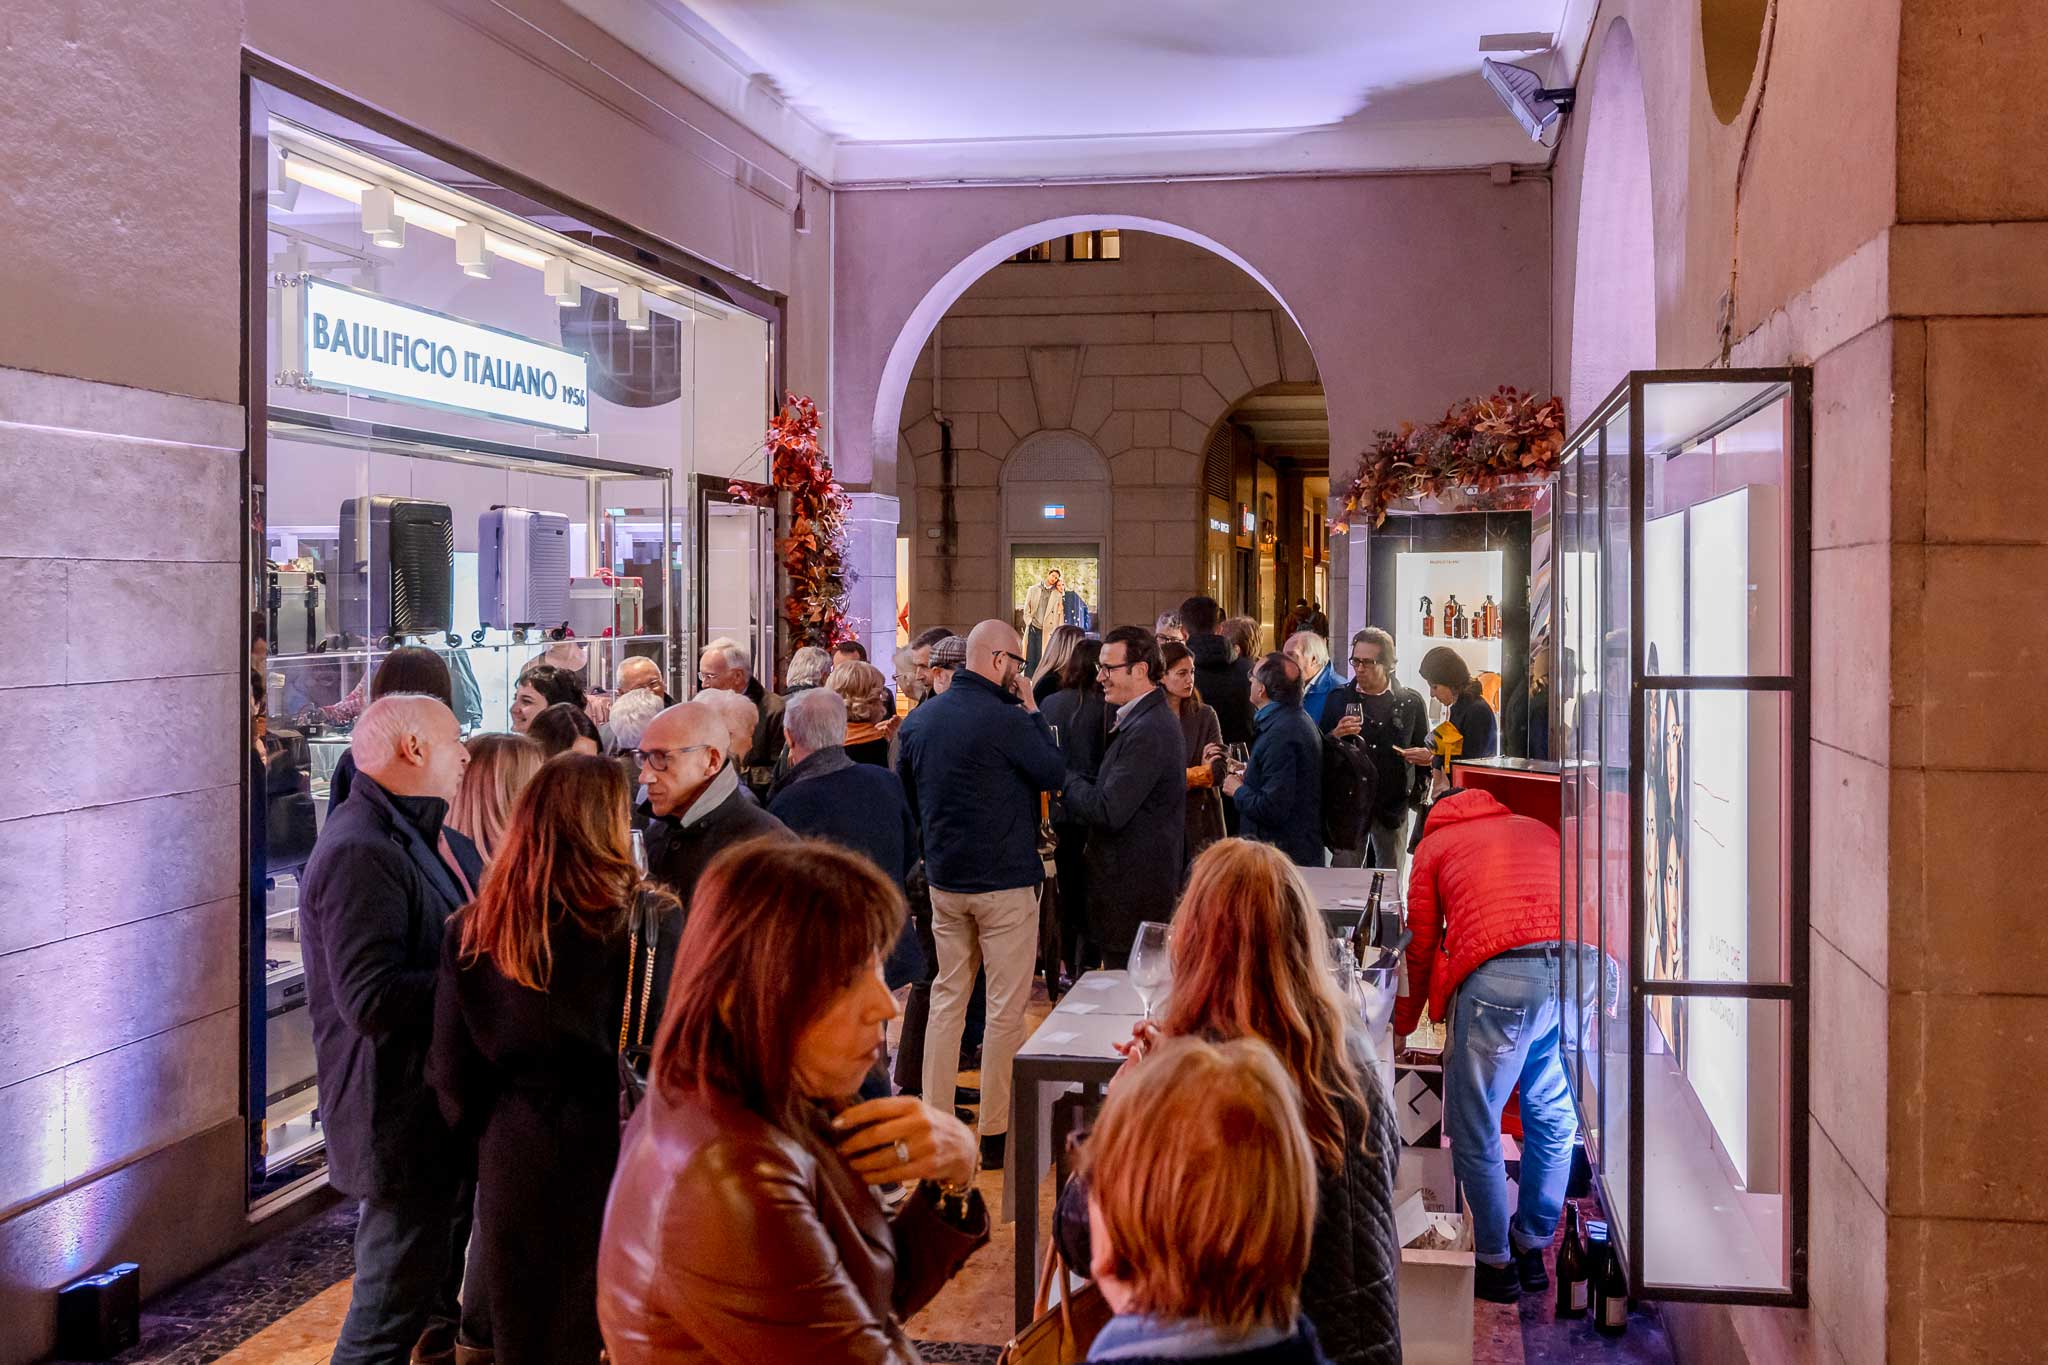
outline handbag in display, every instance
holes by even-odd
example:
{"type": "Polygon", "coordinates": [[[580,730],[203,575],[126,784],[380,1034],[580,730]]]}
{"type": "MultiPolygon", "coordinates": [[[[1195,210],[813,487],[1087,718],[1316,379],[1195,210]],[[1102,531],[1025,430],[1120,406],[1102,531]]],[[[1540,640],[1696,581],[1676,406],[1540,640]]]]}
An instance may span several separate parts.
{"type": "Polygon", "coordinates": [[[358,642],[448,632],[453,624],[453,532],[451,508],[447,504],[387,495],[346,499],[340,510],[338,564],[329,576],[339,578],[329,599],[336,618],[330,628],[358,642]]]}
{"type": "Polygon", "coordinates": [[[651,1048],[648,1041],[660,921],[659,913],[644,896],[637,901],[631,919],[627,965],[627,984],[618,1045],[619,1097],[619,1123],[623,1130],[644,1097],[651,1067],[651,1048]],[[638,980],[638,1028],[634,1028],[636,976],[638,980]],[[645,939],[644,962],[642,949],[643,923],[645,939]]]}
{"type": "Polygon", "coordinates": [[[644,596],[640,579],[619,577],[601,570],[596,577],[573,577],[569,583],[568,626],[572,637],[597,638],[642,634],[644,596]]]}
{"type": "Polygon", "coordinates": [[[1113,1315],[1098,1287],[1091,1280],[1078,1289],[1068,1289],[1065,1284],[1057,1308],[1048,1307],[1053,1278],[1060,1270],[1056,1239],[1049,1240],[1035,1296],[1033,1320],[1004,1346],[998,1365],[1074,1365],[1085,1360],[1096,1337],[1113,1315]]]}
{"type": "Polygon", "coordinates": [[[489,629],[508,630],[521,627],[560,627],[569,621],[570,520],[565,514],[501,506],[478,516],[478,604],[480,624],[489,629]]]}
{"type": "Polygon", "coordinates": [[[327,582],[325,572],[288,569],[273,566],[268,569],[266,599],[268,639],[271,652],[277,654],[313,653],[322,641],[325,629],[327,582]]]}

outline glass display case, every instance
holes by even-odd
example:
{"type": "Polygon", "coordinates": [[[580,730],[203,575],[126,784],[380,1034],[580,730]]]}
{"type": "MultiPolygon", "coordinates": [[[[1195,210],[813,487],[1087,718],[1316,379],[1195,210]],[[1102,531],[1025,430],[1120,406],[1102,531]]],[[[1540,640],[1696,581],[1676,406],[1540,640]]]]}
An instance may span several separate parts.
{"type": "Polygon", "coordinates": [[[1640,1296],[1799,1305],[1805,1301],[1806,1153],[1808,594],[1810,371],[1790,369],[1634,372],[1568,440],[1556,492],[1552,722],[1563,760],[1563,936],[1589,946],[1563,965],[1569,1072],[1601,1193],[1633,1291],[1640,1296]]]}
{"type": "Polygon", "coordinates": [[[328,814],[330,783],[381,660],[400,645],[430,648],[448,662],[462,732],[513,730],[510,707],[520,674],[542,658],[577,671],[592,692],[614,691],[619,667],[632,655],[652,658],[674,695],[679,623],[672,607],[680,582],[668,470],[272,407],[265,445],[273,490],[262,533],[265,582],[258,611],[269,651],[261,671],[266,719],[261,957],[266,991],[263,1109],[266,1166],[282,1169],[319,1147],[318,1098],[297,922],[299,878],[328,814]]]}

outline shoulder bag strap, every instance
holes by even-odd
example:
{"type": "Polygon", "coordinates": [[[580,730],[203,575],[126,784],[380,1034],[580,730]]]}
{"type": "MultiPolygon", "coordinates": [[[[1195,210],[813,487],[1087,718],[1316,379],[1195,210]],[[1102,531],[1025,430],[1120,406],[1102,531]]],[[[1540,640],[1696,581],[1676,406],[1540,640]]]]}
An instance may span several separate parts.
{"type": "Polygon", "coordinates": [[[638,956],[639,930],[636,911],[630,932],[627,966],[627,986],[622,1013],[618,1045],[619,1051],[623,1053],[627,1049],[633,1006],[633,984],[638,956]]]}

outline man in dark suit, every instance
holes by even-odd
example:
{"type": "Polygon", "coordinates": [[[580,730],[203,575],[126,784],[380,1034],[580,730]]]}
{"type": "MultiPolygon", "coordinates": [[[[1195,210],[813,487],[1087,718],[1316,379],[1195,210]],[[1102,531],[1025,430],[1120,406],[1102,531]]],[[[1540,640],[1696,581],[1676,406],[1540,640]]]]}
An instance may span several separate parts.
{"type": "Polygon", "coordinates": [[[1068,816],[1091,827],[1087,846],[1089,934],[1101,947],[1106,967],[1123,967],[1141,922],[1170,920],[1180,890],[1186,823],[1186,744],[1179,720],[1159,685],[1165,670],[1155,635],[1143,626],[1122,626],[1106,636],[1098,666],[1106,703],[1114,710],[1107,745],[1095,774],[1069,773],[1063,798],[1068,816]]]}
{"type": "Polygon", "coordinates": [[[789,837],[785,825],[750,798],[730,757],[729,729],[712,707],[692,702],[670,707],[649,723],[635,754],[639,779],[647,792],[648,825],[646,835],[650,877],[666,885],[687,907],[699,877],[714,857],[728,847],[762,835],[789,837]]]}
{"type": "Polygon", "coordinates": [[[397,692],[374,701],[357,721],[350,744],[358,772],[349,796],[331,815],[306,868],[299,921],[332,1186],[360,1202],[351,1303],[331,1359],[344,1365],[403,1365],[418,1345],[425,1357],[452,1355],[463,1257],[469,1229],[473,1173],[423,1077],[431,1037],[435,981],[445,922],[471,895],[483,872],[477,850],[459,833],[442,825],[468,759],[453,712],[439,699],[397,692]]]}

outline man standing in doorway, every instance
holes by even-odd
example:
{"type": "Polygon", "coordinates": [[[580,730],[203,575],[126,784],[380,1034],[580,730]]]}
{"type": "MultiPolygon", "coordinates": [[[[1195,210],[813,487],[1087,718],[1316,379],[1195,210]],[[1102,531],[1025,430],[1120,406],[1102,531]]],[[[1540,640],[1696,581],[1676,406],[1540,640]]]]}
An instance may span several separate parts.
{"type": "Polygon", "coordinates": [[[1333,850],[1333,866],[1362,867],[1369,847],[1375,867],[1394,869],[1397,894],[1408,865],[1408,801],[1415,771],[1401,752],[1425,746],[1428,734],[1427,708],[1420,694],[1394,684],[1395,644],[1390,634],[1374,626],[1357,631],[1350,646],[1351,681],[1330,693],[1317,720],[1328,742],[1363,747],[1376,773],[1374,810],[1366,830],[1366,840],[1357,848],[1333,850]]]}
{"type": "Polygon", "coordinates": [[[1045,640],[1064,621],[1066,608],[1061,571],[1055,567],[1048,568],[1040,581],[1027,590],[1024,607],[1025,641],[1025,674],[1030,675],[1036,672],[1045,640]]]}
{"type": "Polygon", "coordinates": [[[979,1128],[984,1168],[1001,1167],[1010,1117],[1010,1071],[1015,1052],[1026,1035],[1026,1012],[1038,947],[1038,892],[1045,875],[1038,846],[1040,793],[1057,790],[1065,777],[1065,760],[1032,698],[1016,633],[1006,622],[991,620],[977,624],[966,640],[966,661],[945,691],[918,709],[900,735],[899,774],[921,832],[933,907],[938,970],[924,1055],[923,1098],[942,1112],[952,1112],[967,1005],[977,970],[986,970],[988,1019],[984,1045],[979,1128]]]}

